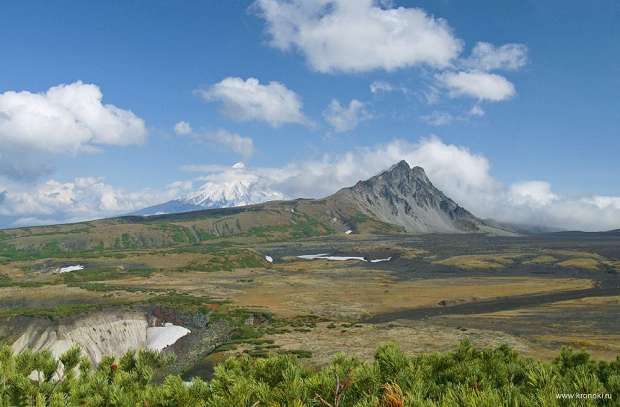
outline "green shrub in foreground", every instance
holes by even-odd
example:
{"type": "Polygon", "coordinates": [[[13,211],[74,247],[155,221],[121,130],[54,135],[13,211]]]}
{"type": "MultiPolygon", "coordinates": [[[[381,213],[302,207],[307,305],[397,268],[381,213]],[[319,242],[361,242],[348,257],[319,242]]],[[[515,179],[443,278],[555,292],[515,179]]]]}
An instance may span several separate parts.
{"type": "Polygon", "coordinates": [[[506,346],[480,350],[473,348],[469,342],[463,342],[455,352],[407,356],[394,344],[380,346],[372,363],[339,354],[328,366],[318,370],[304,367],[292,355],[275,355],[265,358],[238,357],[229,359],[216,367],[214,377],[208,382],[198,379],[186,384],[177,376],[167,376],[162,383],[153,383],[151,379],[154,371],[170,361],[165,355],[147,351],[131,352],[117,360],[107,357],[95,368],[76,349],[69,350],[61,358],[63,370],[49,352],[25,352],[14,355],[7,346],[0,349],[0,406],[202,406],[225,407],[323,406],[340,407],[471,406],[572,406],[595,405],[618,406],[620,393],[620,357],[612,362],[592,361],[587,353],[564,350],[551,364],[522,357],[506,346]],[[556,394],[609,394],[608,398],[594,400],[574,399],[558,399],[556,394]]]}

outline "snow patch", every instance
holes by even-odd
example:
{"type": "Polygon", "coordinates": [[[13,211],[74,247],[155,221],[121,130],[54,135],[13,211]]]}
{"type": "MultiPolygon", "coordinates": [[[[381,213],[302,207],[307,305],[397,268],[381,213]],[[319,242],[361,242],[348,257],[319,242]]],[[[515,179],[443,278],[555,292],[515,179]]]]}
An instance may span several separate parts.
{"type": "Polygon", "coordinates": [[[57,273],[65,273],[69,272],[78,271],[85,269],[85,266],[81,265],[77,264],[79,265],[74,265],[70,266],[60,267],[57,269],[56,270],[57,273]]]}
{"type": "Polygon", "coordinates": [[[146,329],[147,347],[152,350],[160,351],[169,346],[174,344],[181,338],[192,332],[190,330],[184,327],[167,323],[162,327],[150,327],[146,329]]]}
{"type": "Polygon", "coordinates": [[[307,255],[301,255],[296,257],[307,260],[321,259],[339,261],[354,260],[365,261],[367,260],[363,257],[353,256],[330,256],[330,255],[326,253],[321,253],[323,254],[307,255]]]}
{"type": "Polygon", "coordinates": [[[383,262],[390,261],[391,257],[379,259],[373,259],[369,260],[364,257],[354,256],[332,256],[326,253],[321,254],[307,255],[300,255],[296,257],[298,258],[308,260],[321,259],[325,260],[340,261],[355,260],[368,262],[373,263],[383,262]]]}
{"type": "Polygon", "coordinates": [[[387,257],[389,258],[378,259],[370,260],[371,263],[374,263],[385,262],[389,261],[393,258],[391,257],[387,257]]]}
{"type": "Polygon", "coordinates": [[[365,261],[367,260],[363,257],[351,256],[324,256],[326,257],[321,257],[322,259],[338,261],[357,260],[361,261],[365,261]]]}
{"type": "Polygon", "coordinates": [[[321,253],[323,254],[305,255],[301,255],[297,256],[298,258],[307,260],[311,260],[324,257],[324,256],[328,256],[328,253],[321,253]]]}

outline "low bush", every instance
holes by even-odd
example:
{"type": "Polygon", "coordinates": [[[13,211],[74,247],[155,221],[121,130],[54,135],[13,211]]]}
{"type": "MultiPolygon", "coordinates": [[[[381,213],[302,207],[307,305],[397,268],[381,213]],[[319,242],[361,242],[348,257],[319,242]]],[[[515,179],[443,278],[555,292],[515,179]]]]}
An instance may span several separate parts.
{"type": "Polygon", "coordinates": [[[246,355],[228,359],[216,367],[213,378],[209,381],[194,379],[191,383],[183,382],[179,376],[168,376],[160,383],[152,383],[153,372],[170,361],[165,355],[147,351],[131,352],[117,360],[108,356],[95,368],[74,347],[59,358],[64,366],[63,371],[48,351],[13,354],[7,346],[0,348],[0,405],[75,406],[201,406],[217,407],[300,406],[347,407],[463,406],[572,406],[595,405],[618,406],[620,394],[620,357],[613,362],[593,361],[587,353],[564,349],[558,358],[549,363],[523,357],[506,346],[489,349],[476,349],[465,340],[455,351],[411,356],[405,354],[393,343],[378,348],[373,362],[366,362],[340,354],[328,365],[320,369],[307,368],[292,354],[274,354],[258,358],[246,355]],[[601,395],[594,399],[584,399],[582,394],[601,395]],[[557,395],[573,395],[573,399],[561,397],[557,395]]]}

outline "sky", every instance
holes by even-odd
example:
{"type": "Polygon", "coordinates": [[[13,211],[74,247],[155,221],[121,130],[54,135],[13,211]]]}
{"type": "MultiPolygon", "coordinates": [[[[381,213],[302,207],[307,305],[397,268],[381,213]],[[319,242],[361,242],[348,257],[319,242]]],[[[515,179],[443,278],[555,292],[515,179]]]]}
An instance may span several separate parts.
{"type": "Polygon", "coordinates": [[[620,4],[616,1],[464,1],[278,0],[238,1],[26,1],[4,3],[0,15],[0,227],[12,227],[83,220],[119,215],[185,195],[208,181],[230,182],[251,177],[284,197],[321,197],[374,174],[401,159],[425,168],[431,180],[443,191],[478,216],[512,222],[585,230],[620,229],[620,53],[620,4]]]}

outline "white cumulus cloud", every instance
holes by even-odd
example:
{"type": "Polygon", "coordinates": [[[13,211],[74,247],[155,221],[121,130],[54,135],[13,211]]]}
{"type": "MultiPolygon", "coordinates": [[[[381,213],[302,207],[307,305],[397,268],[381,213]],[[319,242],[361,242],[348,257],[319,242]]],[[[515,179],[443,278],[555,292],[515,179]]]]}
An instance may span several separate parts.
{"type": "Polygon", "coordinates": [[[174,125],[174,130],[177,135],[188,136],[197,141],[201,141],[216,144],[243,156],[243,157],[247,158],[253,155],[254,151],[254,143],[252,138],[242,136],[236,133],[223,129],[218,129],[214,131],[194,131],[190,123],[184,121],[180,121],[174,125]]]}
{"type": "Polygon", "coordinates": [[[103,104],[103,95],[98,85],[77,82],[55,86],[42,93],[35,93],[28,91],[7,91],[0,94],[0,174],[15,179],[33,179],[50,172],[53,167],[54,155],[87,153],[98,151],[103,147],[111,145],[120,146],[143,143],[148,135],[144,120],[129,111],[110,104],[103,104]]]}
{"type": "Polygon", "coordinates": [[[139,144],[144,141],[147,133],[144,121],[130,111],[122,109],[110,104],[102,104],[103,94],[97,85],[78,82],[51,87],[46,93],[34,93],[27,91],[8,91],[0,94],[0,144],[5,147],[9,145],[18,148],[34,149],[52,153],[77,152],[91,149],[99,145],[122,145],[139,144]]]}
{"type": "Polygon", "coordinates": [[[369,0],[257,0],[254,7],[266,22],[271,45],[282,50],[296,49],[304,55],[311,68],[320,72],[360,72],[378,69],[391,70],[422,64],[438,67],[446,67],[462,50],[462,42],[454,36],[451,29],[445,20],[431,16],[420,8],[393,7],[388,3],[369,0]]]}
{"type": "Polygon", "coordinates": [[[254,152],[254,147],[253,140],[247,137],[243,137],[238,134],[223,129],[219,129],[213,132],[204,133],[204,138],[209,141],[211,141],[228,148],[234,152],[246,157],[250,157],[254,152]]]}
{"type": "Polygon", "coordinates": [[[182,121],[175,123],[174,130],[177,135],[184,135],[191,134],[193,130],[189,122],[183,121],[182,121]]]}
{"type": "Polygon", "coordinates": [[[620,197],[608,196],[594,196],[586,199],[586,203],[587,202],[601,209],[609,209],[620,210],[620,197]]]}
{"type": "Polygon", "coordinates": [[[478,42],[473,49],[471,55],[464,63],[472,68],[487,71],[500,69],[509,70],[517,70],[524,66],[527,62],[527,47],[523,44],[510,43],[497,47],[492,44],[485,42],[478,42]]]}
{"type": "Polygon", "coordinates": [[[447,72],[437,75],[437,79],[449,90],[452,96],[467,96],[482,100],[496,102],[508,99],[515,95],[516,91],[514,85],[504,77],[499,75],[480,71],[463,71],[459,72],[447,72]]]}
{"type": "MultiPolygon", "coordinates": [[[[252,7],[265,21],[270,46],[285,51],[295,50],[303,55],[311,69],[324,73],[352,73],[379,70],[391,71],[421,65],[426,66],[434,77],[434,82],[424,94],[430,104],[436,103],[441,94],[440,88],[447,89],[450,96],[467,96],[483,101],[497,102],[506,100],[517,94],[514,85],[505,77],[490,72],[495,70],[516,71],[523,67],[528,61],[526,44],[514,43],[496,45],[482,41],[476,43],[468,57],[462,56],[463,42],[454,33],[445,20],[431,15],[422,9],[413,7],[395,6],[392,1],[370,0],[256,0],[252,7]]],[[[397,91],[408,93],[407,89],[394,86],[386,81],[375,81],[370,84],[371,93],[376,94],[397,91]]],[[[472,116],[480,116],[478,109],[472,116]]]]}
{"type": "Polygon", "coordinates": [[[510,200],[517,205],[522,205],[545,206],[550,204],[558,198],[558,196],[552,192],[550,184],[543,181],[527,181],[523,182],[519,182],[512,185],[509,190],[510,200]]]}
{"type": "Polygon", "coordinates": [[[360,122],[368,119],[372,116],[367,110],[363,103],[355,99],[351,100],[348,105],[342,105],[338,100],[333,99],[323,113],[324,118],[332,127],[337,132],[345,132],[353,130],[360,122]]]}
{"type": "Polygon", "coordinates": [[[261,84],[259,80],[255,78],[244,79],[237,77],[229,77],[205,89],[199,89],[195,92],[208,102],[220,102],[222,106],[222,112],[232,119],[239,121],[246,121],[255,120],[267,122],[274,127],[289,123],[295,123],[307,125],[311,122],[302,114],[302,102],[299,96],[280,82],[272,81],[266,84],[261,84]]]}
{"type": "Polygon", "coordinates": [[[475,104],[467,113],[468,115],[473,116],[481,117],[485,115],[485,112],[479,104],[475,104]]]}
{"type": "Polygon", "coordinates": [[[460,118],[456,117],[450,113],[438,111],[434,111],[429,114],[421,116],[421,119],[427,123],[433,126],[441,126],[448,125],[460,118]]]}
{"type": "Polygon", "coordinates": [[[369,86],[371,93],[375,94],[384,93],[388,93],[393,91],[397,89],[390,83],[386,81],[374,81],[369,86]]]}

